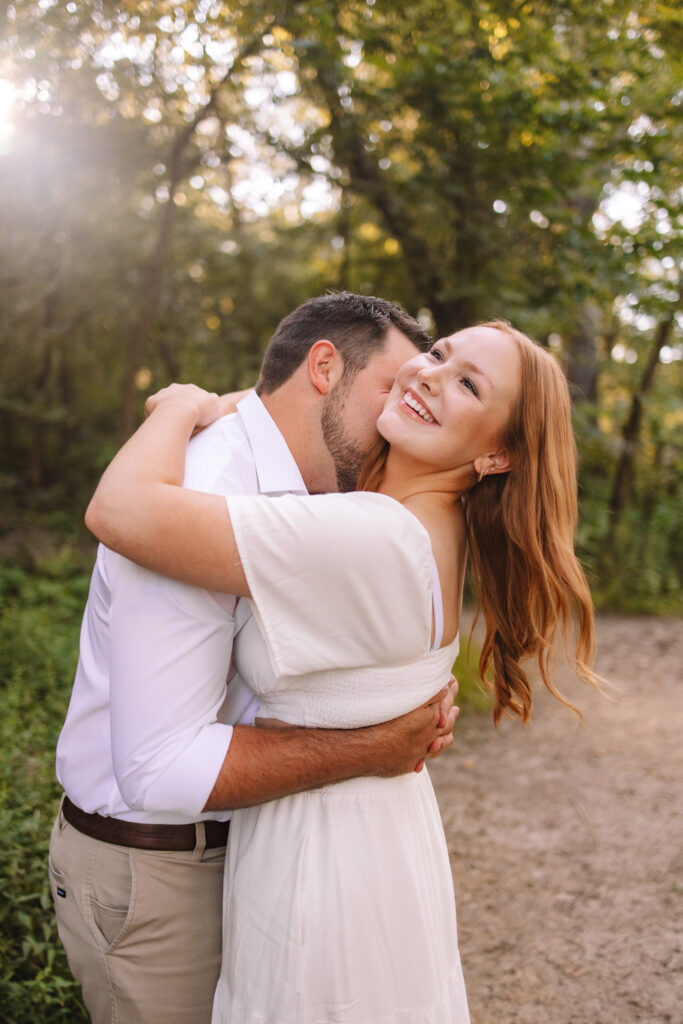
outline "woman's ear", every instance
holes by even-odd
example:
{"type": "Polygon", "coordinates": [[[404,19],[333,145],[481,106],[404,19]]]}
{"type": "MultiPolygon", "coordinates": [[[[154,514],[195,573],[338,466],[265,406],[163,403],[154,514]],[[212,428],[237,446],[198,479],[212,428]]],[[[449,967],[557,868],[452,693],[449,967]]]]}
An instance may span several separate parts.
{"type": "Polygon", "coordinates": [[[496,452],[488,454],[474,459],[473,466],[476,474],[481,480],[484,476],[505,473],[510,470],[512,462],[509,452],[505,449],[501,449],[496,452]]]}
{"type": "Polygon", "coordinates": [[[343,373],[343,360],[336,346],[331,342],[325,339],[321,339],[314,344],[309,351],[307,361],[308,376],[312,385],[320,394],[325,395],[339,382],[343,373]]]}
{"type": "Polygon", "coordinates": [[[493,474],[497,474],[509,472],[512,466],[512,460],[509,452],[505,449],[501,449],[490,457],[493,464],[490,472],[493,474]]]}

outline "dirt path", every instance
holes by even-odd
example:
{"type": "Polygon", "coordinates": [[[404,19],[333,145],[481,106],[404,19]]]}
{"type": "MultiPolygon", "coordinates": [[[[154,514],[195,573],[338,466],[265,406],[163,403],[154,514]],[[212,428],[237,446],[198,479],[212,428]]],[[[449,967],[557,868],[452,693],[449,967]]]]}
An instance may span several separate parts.
{"type": "Polygon", "coordinates": [[[496,732],[487,716],[463,716],[457,726],[455,746],[431,768],[446,828],[455,880],[461,950],[473,1024],[681,1024],[683,1011],[683,620],[603,618],[598,623],[599,670],[623,690],[614,702],[603,699],[563,673],[563,689],[585,714],[583,727],[551,699],[539,694],[532,725],[525,729],[508,721],[496,732]]]}

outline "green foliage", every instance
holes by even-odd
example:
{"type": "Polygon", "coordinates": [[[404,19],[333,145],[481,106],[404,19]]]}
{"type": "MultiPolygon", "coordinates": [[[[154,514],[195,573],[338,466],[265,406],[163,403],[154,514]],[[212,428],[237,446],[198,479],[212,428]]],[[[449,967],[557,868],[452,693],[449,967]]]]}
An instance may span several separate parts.
{"type": "Polygon", "coordinates": [[[10,1024],[64,1024],[89,1020],[80,1000],[80,990],[71,977],[57,934],[47,872],[48,841],[60,794],[54,771],[54,751],[59,730],[64,717],[77,657],[79,623],[87,594],[88,578],[82,572],[78,561],[67,550],[32,574],[10,565],[0,571],[0,684],[3,712],[0,722],[0,831],[4,837],[0,849],[0,876],[3,898],[0,910],[0,1001],[2,1020],[10,1024]]]}
{"type": "Polygon", "coordinates": [[[679,405],[683,120],[679,117],[683,14],[663,0],[579,0],[572,4],[531,4],[524,0],[418,1],[410,5],[310,0],[294,4],[127,4],[14,2],[0,13],[0,221],[2,225],[0,339],[0,502],[15,515],[79,514],[91,486],[148,393],[172,379],[192,379],[214,390],[240,388],[254,382],[263,348],[279,319],[302,300],[333,286],[388,296],[445,333],[478,319],[501,315],[557,350],[575,388],[583,467],[583,518],[579,540],[601,603],[637,608],[680,608],[680,493],[670,479],[681,463],[679,405]],[[634,482],[617,534],[611,528],[608,507],[623,429],[653,331],[676,311],[670,363],[661,362],[638,445],[634,482]],[[11,132],[2,117],[7,85],[15,91],[11,132]]]}
{"type": "Polygon", "coordinates": [[[458,682],[458,694],[456,700],[461,709],[461,713],[474,712],[486,712],[491,713],[493,706],[493,700],[491,692],[482,683],[478,670],[478,663],[481,651],[478,645],[474,641],[470,642],[468,637],[461,633],[460,650],[453,669],[453,674],[458,682]]]}
{"type": "Polygon", "coordinates": [[[680,362],[665,366],[645,404],[643,429],[635,464],[635,483],[621,521],[615,526],[609,510],[610,495],[621,444],[614,426],[620,426],[626,416],[635,374],[639,372],[639,362],[605,365],[601,374],[602,399],[597,407],[581,406],[574,413],[581,457],[581,519],[576,546],[586,569],[597,607],[632,613],[680,614],[683,610],[683,478],[683,366],[680,362]]]}
{"type": "Polygon", "coordinates": [[[603,471],[608,459],[584,474],[581,522],[577,539],[577,549],[587,572],[596,607],[629,613],[678,614],[683,613],[683,522],[680,511],[683,503],[681,460],[679,456],[678,467],[650,467],[641,459],[638,491],[616,529],[606,509],[610,481],[603,471]]]}

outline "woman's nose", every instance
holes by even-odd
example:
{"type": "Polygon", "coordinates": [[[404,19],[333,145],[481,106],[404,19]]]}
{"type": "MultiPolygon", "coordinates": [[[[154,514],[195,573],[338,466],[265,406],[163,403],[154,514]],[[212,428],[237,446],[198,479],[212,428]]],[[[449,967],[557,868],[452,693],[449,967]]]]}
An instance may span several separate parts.
{"type": "Polygon", "coordinates": [[[418,371],[417,378],[418,382],[428,388],[429,392],[434,392],[434,391],[438,385],[438,367],[434,366],[427,366],[422,368],[418,371]]]}

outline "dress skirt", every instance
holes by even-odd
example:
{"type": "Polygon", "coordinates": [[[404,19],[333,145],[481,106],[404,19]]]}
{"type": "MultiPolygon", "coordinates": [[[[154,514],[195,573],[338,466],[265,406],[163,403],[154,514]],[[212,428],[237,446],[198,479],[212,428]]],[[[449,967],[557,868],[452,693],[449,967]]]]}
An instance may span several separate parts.
{"type": "Polygon", "coordinates": [[[235,812],[231,825],[225,872],[223,966],[215,997],[213,1024],[468,1024],[469,1017],[458,949],[454,894],[445,837],[429,775],[426,770],[390,779],[360,778],[235,812]]]}

